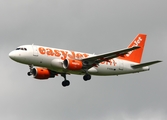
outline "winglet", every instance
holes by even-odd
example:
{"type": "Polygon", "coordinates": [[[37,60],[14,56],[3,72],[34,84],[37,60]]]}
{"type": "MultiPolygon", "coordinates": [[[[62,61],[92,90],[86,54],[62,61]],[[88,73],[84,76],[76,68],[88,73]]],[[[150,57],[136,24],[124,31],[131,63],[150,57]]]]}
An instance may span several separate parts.
{"type": "Polygon", "coordinates": [[[123,59],[128,61],[137,62],[135,63],[140,63],[141,61],[144,48],[146,39],[146,36],[148,35],[144,34],[138,34],[134,40],[132,41],[128,47],[129,48],[131,48],[135,46],[139,46],[140,48],[136,50],[132,51],[131,51],[127,54],[123,56],[118,57],[121,59],[123,59]]]}

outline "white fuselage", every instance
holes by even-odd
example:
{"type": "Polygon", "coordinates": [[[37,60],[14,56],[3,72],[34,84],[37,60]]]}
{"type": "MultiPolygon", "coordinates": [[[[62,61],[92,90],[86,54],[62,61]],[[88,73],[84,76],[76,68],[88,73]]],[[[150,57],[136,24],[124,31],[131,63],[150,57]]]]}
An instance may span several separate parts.
{"type": "MultiPolygon", "coordinates": [[[[31,65],[48,68],[49,69],[60,73],[77,74],[85,74],[84,71],[85,70],[70,70],[66,69],[63,67],[63,63],[64,59],[79,59],[95,56],[94,54],[83,53],[79,52],[72,51],[60,49],[47,47],[34,45],[22,45],[24,46],[20,46],[18,50],[17,49],[13,51],[9,54],[10,58],[16,61],[24,64],[31,65]]],[[[144,67],[136,69],[134,69],[130,66],[138,64],[133,62],[132,62],[116,58],[105,61],[104,61],[97,65],[93,67],[88,70],[88,73],[92,75],[99,75],[103,76],[110,75],[116,75],[132,73],[144,71],[149,70],[149,67],[144,67]]]]}

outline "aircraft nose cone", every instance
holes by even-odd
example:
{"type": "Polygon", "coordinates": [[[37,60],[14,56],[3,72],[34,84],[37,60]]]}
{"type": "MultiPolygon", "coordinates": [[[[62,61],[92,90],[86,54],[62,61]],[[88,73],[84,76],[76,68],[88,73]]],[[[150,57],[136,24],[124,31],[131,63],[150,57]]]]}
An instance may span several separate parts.
{"type": "Polygon", "coordinates": [[[9,53],[9,57],[14,60],[15,58],[16,60],[16,55],[14,51],[13,51],[9,53]]]}
{"type": "Polygon", "coordinates": [[[26,59],[23,55],[22,57],[22,53],[21,55],[20,50],[19,52],[14,50],[15,51],[11,51],[9,54],[9,57],[13,60],[17,62],[24,63],[25,63],[26,59]]]}

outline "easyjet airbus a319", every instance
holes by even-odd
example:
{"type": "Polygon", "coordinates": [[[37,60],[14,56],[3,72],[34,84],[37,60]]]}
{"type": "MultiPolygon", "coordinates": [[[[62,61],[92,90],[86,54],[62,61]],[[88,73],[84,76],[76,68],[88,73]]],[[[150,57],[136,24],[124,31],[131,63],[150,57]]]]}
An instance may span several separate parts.
{"type": "Polygon", "coordinates": [[[17,48],[13,51],[9,53],[9,57],[15,61],[21,63],[28,65],[29,65],[30,70],[27,74],[30,76],[33,75],[33,77],[40,80],[44,80],[49,78],[53,78],[59,74],[64,78],[63,83],[62,81],[62,86],[68,86],[70,85],[70,81],[66,79],[66,75],[71,74],[83,75],[83,78],[85,81],[90,80],[92,75],[104,76],[125,74],[136,73],[144,71],[148,71],[150,69],[148,66],[162,61],[153,61],[144,63],[140,63],[141,61],[143,51],[146,39],[146,35],[144,34],[138,34],[135,39],[131,42],[128,48],[116,51],[106,53],[97,55],[93,54],[84,53],[68,50],[53,48],[35,45],[23,45],[17,48]]]}

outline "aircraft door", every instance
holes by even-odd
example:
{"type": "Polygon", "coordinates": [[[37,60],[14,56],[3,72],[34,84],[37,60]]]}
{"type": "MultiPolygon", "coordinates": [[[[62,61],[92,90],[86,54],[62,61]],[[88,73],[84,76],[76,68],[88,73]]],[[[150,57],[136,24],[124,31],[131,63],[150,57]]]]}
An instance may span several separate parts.
{"type": "Polygon", "coordinates": [[[33,45],[32,44],[33,52],[33,56],[38,56],[37,46],[33,45]]]}

